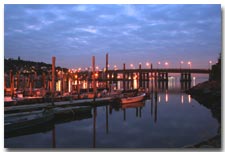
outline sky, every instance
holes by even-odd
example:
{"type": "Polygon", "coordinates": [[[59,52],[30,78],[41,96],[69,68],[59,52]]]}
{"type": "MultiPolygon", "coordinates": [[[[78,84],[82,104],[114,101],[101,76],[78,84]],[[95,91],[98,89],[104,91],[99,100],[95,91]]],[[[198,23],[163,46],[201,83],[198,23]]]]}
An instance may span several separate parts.
{"type": "Polygon", "coordinates": [[[50,63],[52,56],[56,56],[56,65],[68,68],[83,68],[91,66],[91,59],[94,55],[96,59],[96,63],[100,68],[104,68],[106,53],[109,53],[109,64],[112,69],[114,64],[121,68],[125,62],[128,68],[132,63],[136,68],[141,61],[144,69],[146,61],[152,63],[154,67],[165,68],[164,62],[168,62],[170,68],[176,68],[180,67],[180,62],[184,60],[183,68],[190,66],[186,63],[191,60],[192,68],[209,68],[209,61],[216,63],[222,48],[221,17],[221,5],[214,4],[210,5],[205,4],[201,5],[179,4],[162,5],[144,4],[117,5],[113,4],[103,5],[98,4],[80,5],[73,4],[67,5],[47,5],[33,4],[29,5],[21,4],[15,5],[7,3],[4,7],[4,58],[15,58],[19,57],[24,60],[36,61],[50,63]],[[157,65],[159,60],[162,65],[157,65]]]}

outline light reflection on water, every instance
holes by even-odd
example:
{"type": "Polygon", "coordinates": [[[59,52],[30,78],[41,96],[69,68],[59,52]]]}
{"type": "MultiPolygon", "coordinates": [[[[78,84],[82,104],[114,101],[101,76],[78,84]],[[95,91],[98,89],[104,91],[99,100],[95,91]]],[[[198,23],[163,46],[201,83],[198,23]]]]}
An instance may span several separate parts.
{"type": "Polygon", "coordinates": [[[86,148],[90,147],[127,148],[133,147],[146,148],[157,148],[180,147],[197,143],[203,140],[207,139],[216,135],[218,124],[216,120],[212,116],[211,112],[193,99],[188,95],[180,91],[180,89],[175,89],[180,87],[180,84],[176,82],[172,82],[170,86],[168,83],[168,89],[160,89],[157,91],[152,90],[152,93],[149,99],[143,102],[120,106],[110,106],[110,105],[94,108],[92,110],[92,117],[81,120],[67,122],[59,124],[55,124],[52,130],[40,133],[9,138],[5,138],[5,147],[37,147],[86,148]]]}

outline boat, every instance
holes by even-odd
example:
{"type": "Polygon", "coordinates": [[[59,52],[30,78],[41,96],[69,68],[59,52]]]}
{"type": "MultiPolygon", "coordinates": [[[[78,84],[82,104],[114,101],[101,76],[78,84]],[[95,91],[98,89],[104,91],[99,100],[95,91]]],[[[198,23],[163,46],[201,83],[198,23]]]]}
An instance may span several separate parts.
{"type": "Polygon", "coordinates": [[[134,102],[132,103],[122,104],[121,107],[123,109],[132,108],[136,108],[143,107],[145,104],[145,102],[134,102]]]}
{"type": "Polygon", "coordinates": [[[121,98],[121,103],[124,104],[130,103],[139,102],[143,100],[146,94],[144,93],[141,94],[133,97],[129,97],[121,98]]]}

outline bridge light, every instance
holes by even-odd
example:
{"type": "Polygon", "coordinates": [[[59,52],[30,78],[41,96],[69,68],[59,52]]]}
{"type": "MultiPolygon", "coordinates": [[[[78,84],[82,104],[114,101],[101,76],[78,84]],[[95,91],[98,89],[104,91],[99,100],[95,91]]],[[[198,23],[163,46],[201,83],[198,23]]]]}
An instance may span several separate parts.
{"type": "Polygon", "coordinates": [[[96,66],[96,70],[98,71],[99,70],[99,66],[96,66]]]}
{"type": "Polygon", "coordinates": [[[210,59],[209,64],[209,69],[211,69],[211,67],[212,61],[210,59]]]}
{"type": "Polygon", "coordinates": [[[191,69],[191,66],[192,62],[188,61],[189,68],[191,69]]]}
{"type": "Polygon", "coordinates": [[[165,62],[165,63],[166,68],[169,64],[168,62],[165,62]]]}
{"type": "Polygon", "coordinates": [[[159,66],[161,63],[162,62],[158,61],[157,68],[159,68],[159,66]]]}
{"type": "Polygon", "coordinates": [[[180,61],[180,70],[182,67],[182,63],[183,65],[184,61],[180,61]]]}
{"type": "Polygon", "coordinates": [[[134,65],[132,64],[129,65],[131,66],[129,67],[134,68],[134,65]]]}
{"type": "Polygon", "coordinates": [[[117,66],[115,64],[114,66],[114,70],[117,70],[117,66]]]}
{"type": "Polygon", "coordinates": [[[150,67],[150,63],[148,62],[146,62],[146,66],[149,67],[150,67]]]}

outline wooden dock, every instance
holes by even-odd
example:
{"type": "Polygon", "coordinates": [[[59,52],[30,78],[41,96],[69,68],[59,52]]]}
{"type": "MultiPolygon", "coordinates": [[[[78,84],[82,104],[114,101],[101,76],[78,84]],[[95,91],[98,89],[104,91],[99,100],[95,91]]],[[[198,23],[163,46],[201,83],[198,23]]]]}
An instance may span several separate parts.
{"type": "Polygon", "coordinates": [[[4,107],[4,113],[6,114],[20,112],[26,112],[30,111],[39,110],[49,107],[53,106],[54,107],[61,107],[78,106],[89,106],[93,107],[98,106],[108,105],[108,104],[116,102],[113,97],[106,97],[102,98],[96,98],[94,102],[93,100],[95,99],[82,99],[78,100],[64,101],[52,102],[38,103],[25,105],[21,105],[9,106],[4,107]]]}

